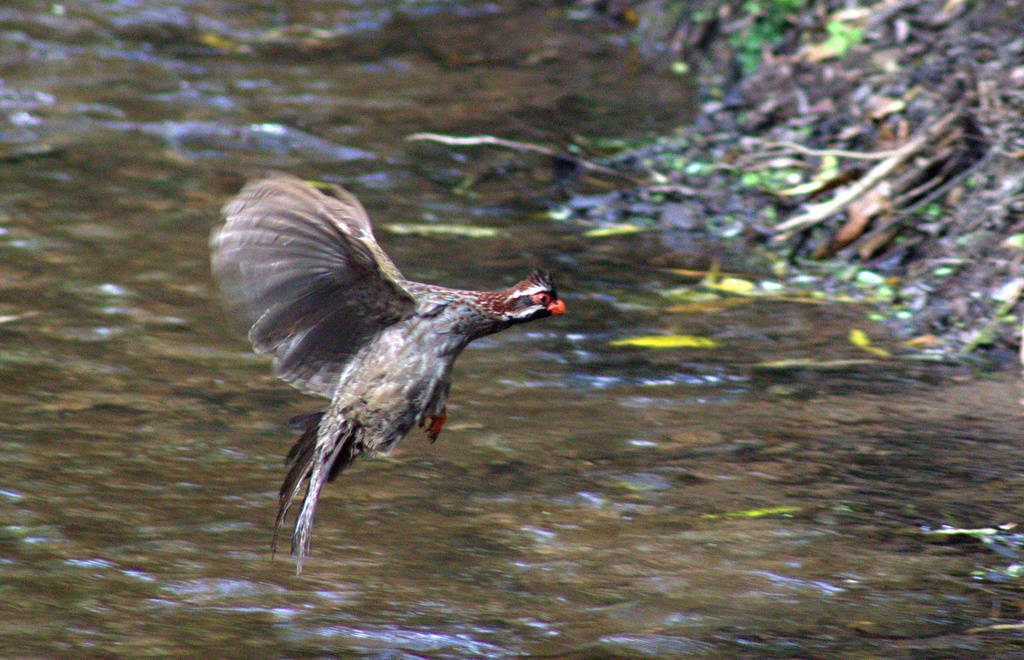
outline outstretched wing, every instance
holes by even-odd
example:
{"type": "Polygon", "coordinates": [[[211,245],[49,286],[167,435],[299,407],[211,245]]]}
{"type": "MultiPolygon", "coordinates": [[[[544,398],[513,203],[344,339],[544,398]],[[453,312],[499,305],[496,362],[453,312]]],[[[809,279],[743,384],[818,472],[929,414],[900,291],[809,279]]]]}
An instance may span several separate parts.
{"type": "Polygon", "coordinates": [[[224,206],[225,223],[211,234],[212,269],[230,312],[244,322],[256,352],[272,354],[275,374],[305,392],[331,397],[346,364],[358,350],[384,328],[413,313],[416,301],[403,286],[404,277],[375,242],[366,212],[356,198],[340,188],[332,187],[332,197],[293,177],[281,175],[247,184],[235,199],[224,206]]]}

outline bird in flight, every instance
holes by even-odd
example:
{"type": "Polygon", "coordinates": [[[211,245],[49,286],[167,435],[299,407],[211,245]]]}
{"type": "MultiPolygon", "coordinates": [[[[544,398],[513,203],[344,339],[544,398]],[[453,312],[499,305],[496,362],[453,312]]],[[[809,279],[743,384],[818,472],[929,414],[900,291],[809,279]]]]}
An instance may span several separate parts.
{"type": "Polygon", "coordinates": [[[287,454],[288,470],[280,490],[272,552],[292,506],[302,494],[290,545],[300,574],[311,543],[311,529],[321,489],[364,452],[387,452],[415,426],[423,427],[433,442],[443,427],[453,362],[470,341],[517,325],[566,311],[549,274],[539,269],[510,288],[494,291],[459,290],[407,280],[376,242],[366,211],[353,195],[334,185],[321,190],[291,176],[278,175],[249,183],[222,209],[225,220],[211,235],[212,269],[229,312],[245,324],[255,352],[271,355],[274,374],[304,392],[331,399],[327,409],[295,418],[304,432],[287,454]]]}

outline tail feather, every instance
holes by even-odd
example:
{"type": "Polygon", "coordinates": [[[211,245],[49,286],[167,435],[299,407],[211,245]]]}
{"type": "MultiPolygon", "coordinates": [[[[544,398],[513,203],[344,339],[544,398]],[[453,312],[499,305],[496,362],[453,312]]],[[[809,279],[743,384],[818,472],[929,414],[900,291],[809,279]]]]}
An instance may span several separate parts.
{"type": "Polygon", "coordinates": [[[303,483],[309,480],[302,501],[302,507],[296,521],[291,544],[291,554],[298,554],[297,573],[301,573],[303,561],[310,548],[312,523],[321,491],[325,483],[331,480],[362,453],[362,443],[357,441],[358,429],[351,424],[344,422],[326,430],[325,435],[321,435],[324,411],[299,416],[291,420],[291,424],[305,426],[301,436],[289,451],[286,458],[289,468],[279,493],[279,504],[271,546],[271,556],[275,554],[280,533],[292,506],[302,490],[303,483]]]}
{"type": "Polygon", "coordinates": [[[271,543],[271,558],[275,555],[281,529],[292,504],[300,492],[302,483],[309,474],[313,452],[315,448],[319,425],[325,411],[317,411],[296,416],[288,421],[289,425],[303,431],[301,435],[287,453],[285,461],[289,468],[279,492],[279,506],[275,522],[275,527],[271,543]]]}

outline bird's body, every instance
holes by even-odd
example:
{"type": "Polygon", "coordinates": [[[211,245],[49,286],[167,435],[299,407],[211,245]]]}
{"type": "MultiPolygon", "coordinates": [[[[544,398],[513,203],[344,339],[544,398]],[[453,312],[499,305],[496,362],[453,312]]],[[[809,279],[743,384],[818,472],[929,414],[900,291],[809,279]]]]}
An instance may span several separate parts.
{"type": "Polygon", "coordinates": [[[274,373],[300,389],[332,399],[326,410],[301,417],[304,432],[288,454],[290,467],[281,489],[274,541],[306,479],[308,484],[292,539],[292,550],[298,552],[298,570],[310,546],[310,530],[321,489],[361,453],[387,451],[415,426],[423,426],[433,441],[442,428],[453,362],[470,341],[530,320],[565,311],[548,276],[539,271],[509,289],[491,292],[457,290],[406,280],[375,242],[369,221],[358,200],[337,187],[331,197],[294,178],[279,176],[249,184],[224,210],[226,221],[211,238],[213,268],[230,309],[249,326],[249,337],[256,351],[273,355],[274,373]]]}

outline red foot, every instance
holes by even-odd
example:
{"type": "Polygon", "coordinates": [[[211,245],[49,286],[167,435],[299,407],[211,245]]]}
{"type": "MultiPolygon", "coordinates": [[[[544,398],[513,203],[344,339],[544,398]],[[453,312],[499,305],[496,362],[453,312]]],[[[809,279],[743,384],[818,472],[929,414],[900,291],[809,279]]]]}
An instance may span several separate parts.
{"type": "Polygon", "coordinates": [[[430,417],[430,422],[426,429],[427,435],[431,443],[435,442],[437,439],[447,418],[446,411],[446,407],[443,407],[439,415],[430,417]]]}

